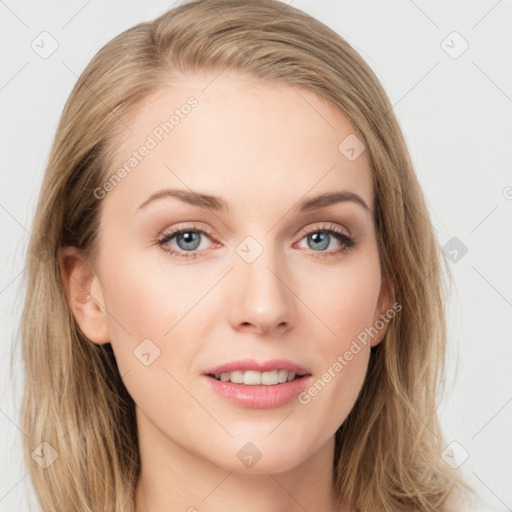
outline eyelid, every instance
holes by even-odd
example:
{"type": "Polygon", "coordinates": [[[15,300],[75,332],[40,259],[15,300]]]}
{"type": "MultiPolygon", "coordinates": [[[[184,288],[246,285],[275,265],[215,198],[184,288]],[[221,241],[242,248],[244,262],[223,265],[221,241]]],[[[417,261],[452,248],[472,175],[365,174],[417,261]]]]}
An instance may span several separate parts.
{"type": "Polygon", "coordinates": [[[199,223],[192,222],[188,223],[184,222],[186,223],[176,225],[170,228],[164,229],[158,236],[159,239],[168,237],[178,232],[185,231],[187,230],[200,232],[207,235],[211,238],[215,238],[214,237],[213,233],[207,228],[203,226],[199,223]]]}
{"type": "Polygon", "coordinates": [[[342,233],[344,235],[349,238],[351,238],[349,231],[345,228],[331,222],[320,222],[320,225],[314,223],[306,227],[299,231],[297,235],[301,239],[309,234],[313,232],[324,231],[328,231],[330,230],[342,233]]]}

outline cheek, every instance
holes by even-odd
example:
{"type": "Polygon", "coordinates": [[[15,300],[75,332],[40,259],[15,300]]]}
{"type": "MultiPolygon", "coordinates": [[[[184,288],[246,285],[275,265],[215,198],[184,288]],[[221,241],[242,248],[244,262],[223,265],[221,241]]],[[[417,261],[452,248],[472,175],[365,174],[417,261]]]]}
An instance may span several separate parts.
{"type": "Polygon", "coordinates": [[[142,264],[139,258],[124,257],[121,262],[105,261],[105,268],[111,268],[112,272],[104,273],[105,305],[109,313],[108,318],[112,346],[120,373],[128,391],[136,403],[146,411],[157,411],[164,423],[171,419],[170,410],[180,410],[185,415],[191,406],[190,400],[179,384],[184,381],[182,370],[188,367],[188,361],[193,360],[197,347],[192,339],[187,338],[187,343],[179,343],[187,323],[185,315],[191,307],[193,298],[197,303],[198,291],[194,294],[188,281],[188,289],[185,282],[180,283],[179,269],[176,273],[176,279],[163,280],[164,270],[151,265],[142,264]],[[179,291],[182,283],[184,292],[179,291]]]}
{"type": "MultiPolygon", "coordinates": [[[[164,390],[178,400],[183,394],[178,382],[183,382],[187,371],[201,349],[203,329],[215,315],[216,311],[211,307],[212,303],[201,299],[219,278],[216,272],[197,272],[190,266],[174,265],[168,262],[165,255],[157,255],[153,252],[146,258],[138,252],[117,254],[113,245],[105,249],[102,269],[104,294],[112,345],[121,375],[126,375],[126,385],[136,402],[140,398],[146,403],[152,403],[159,411],[162,407],[161,398],[153,391],[164,390]]],[[[187,411],[186,395],[181,405],[187,411]]]]}
{"type": "Polygon", "coordinates": [[[169,331],[182,320],[215,281],[216,276],[201,278],[193,270],[177,265],[173,266],[165,261],[165,257],[143,259],[143,258],[127,255],[120,261],[105,260],[105,269],[113,269],[104,273],[106,277],[106,293],[105,300],[108,311],[112,314],[108,321],[115,332],[124,338],[129,332],[134,341],[150,337],[162,340],[169,331]]]}
{"type": "Polygon", "coordinates": [[[316,274],[310,274],[304,284],[302,298],[311,310],[322,322],[321,328],[323,334],[319,334],[318,338],[323,339],[326,344],[326,350],[337,353],[341,350],[362,332],[373,324],[378,314],[377,308],[381,282],[381,278],[378,255],[376,247],[372,250],[365,250],[332,268],[330,272],[320,271],[316,274]]]}
{"type": "Polygon", "coordinates": [[[315,322],[320,330],[315,337],[316,352],[320,355],[322,363],[315,380],[298,401],[306,406],[316,410],[315,414],[330,418],[331,428],[335,430],[342,422],[352,408],[365,379],[370,355],[370,331],[378,315],[377,308],[381,278],[377,248],[367,250],[357,258],[347,259],[347,264],[334,267],[333,271],[329,276],[320,274],[308,278],[308,293],[304,293],[303,298],[313,312],[321,319],[322,323],[315,322]]]}
{"type": "Polygon", "coordinates": [[[316,304],[319,315],[329,328],[322,329],[326,334],[316,336],[316,352],[322,362],[311,384],[298,398],[299,403],[303,405],[305,413],[308,417],[317,417],[326,419],[318,427],[318,436],[334,433],[345,420],[352,409],[363,385],[366,376],[370,354],[370,341],[365,330],[372,326],[379,289],[379,274],[370,272],[361,274],[352,273],[338,284],[329,286],[329,292],[324,298],[320,296],[310,297],[311,302],[316,304]]]}

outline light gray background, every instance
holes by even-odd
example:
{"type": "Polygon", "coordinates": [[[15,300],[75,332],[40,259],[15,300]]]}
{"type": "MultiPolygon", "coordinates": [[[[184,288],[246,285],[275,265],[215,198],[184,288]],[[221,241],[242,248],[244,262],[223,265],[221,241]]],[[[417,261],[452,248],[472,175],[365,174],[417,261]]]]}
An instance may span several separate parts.
{"type": "MultiPolygon", "coordinates": [[[[349,41],[375,71],[389,95],[406,138],[420,180],[427,197],[437,235],[443,245],[456,236],[469,250],[452,266],[457,291],[447,306],[449,317],[449,377],[453,384],[439,409],[448,442],[456,442],[454,453],[457,460],[469,455],[460,467],[486,503],[499,511],[512,509],[512,273],[510,269],[512,261],[512,1],[506,0],[431,2],[417,0],[359,1],[296,0],[291,4],[317,17],[349,41]],[[455,31],[470,44],[467,50],[455,59],[464,44],[455,31]]],[[[2,240],[0,259],[0,297],[2,338],[0,357],[0,512],[26,511],[30,502],[37,511],[26,470],[21,461],[21,430],[17,427],[22,381],[22,368],[15,365],[16,389],[10,381],[9,366],[13,335],[21,309],[20,281],[24,268],[23,258],[40,185],[61,110],[76,79],[93,55],[111,38],[136,23],[156,17],[174,5],[169,1],[69,1],[23,2],[0,0],[0,100],[2,105],[0,215],[2,240]],[[59,43],[56,51],[45,60],[30,47],[45,30],[59,43]]]]}

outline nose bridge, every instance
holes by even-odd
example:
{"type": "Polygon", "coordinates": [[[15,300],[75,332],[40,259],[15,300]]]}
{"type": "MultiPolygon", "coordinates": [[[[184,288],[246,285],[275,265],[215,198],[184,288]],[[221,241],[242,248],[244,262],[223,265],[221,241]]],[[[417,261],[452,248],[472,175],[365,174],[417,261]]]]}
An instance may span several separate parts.
{"type": "Polygon", "coordinates": [[[234,276],[233,276],[236,288],[232,305],[232,320],[236,326],[250,324],[263,331],[269,330],[285,323],[291,324],[294,310],[293,294],[289,288],[291,276],[289,275],[284,257],[278,247],[274,247],[271,236],[260,237],[247,236],[236,248],[234,276]]]}

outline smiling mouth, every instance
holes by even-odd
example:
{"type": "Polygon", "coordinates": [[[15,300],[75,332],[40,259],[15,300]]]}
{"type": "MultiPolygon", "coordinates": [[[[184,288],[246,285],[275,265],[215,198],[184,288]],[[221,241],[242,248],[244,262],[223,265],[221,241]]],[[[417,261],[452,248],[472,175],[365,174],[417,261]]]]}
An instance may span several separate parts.
{"type": "Polygon", "coordinates": [[[251,386],[262,385],[273,386],[300,379],[304,377],[304,375],[300,375],[290,371],[282,369],[262,372],[252,370],[242,371],[223,372],[218,374],[208,374],[208,376],[222,382],[230,382],[234,384],[241,384],[251,386]]]}

